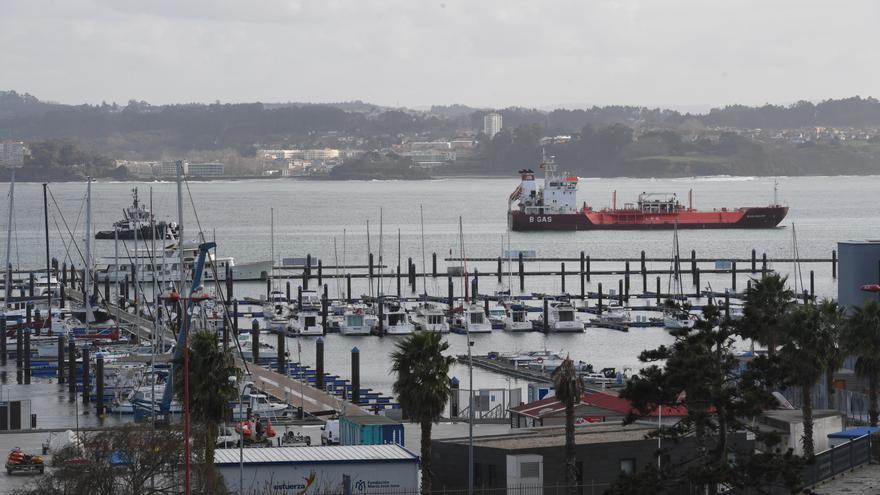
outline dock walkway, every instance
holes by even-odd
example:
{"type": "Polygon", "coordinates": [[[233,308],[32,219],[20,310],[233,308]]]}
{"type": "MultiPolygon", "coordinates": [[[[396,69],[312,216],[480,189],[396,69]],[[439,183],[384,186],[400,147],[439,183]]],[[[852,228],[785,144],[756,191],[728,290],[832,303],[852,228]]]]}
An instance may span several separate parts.
{"type": "MultiPolygon", "coordinates": [[[[484,356],[472,356],[473,366],[500,374],[516,378],[542,383],[547,383],[553,380],[549,373],[516,367],[499,361],[494,359],[490,359],[484,356]]],[[[467,365],[468,359],[467,355],[458,355],[458,362],[467,365]]]]}
{"type": "MultiPolygon", "coordinates": [[[[340,413],[344,410],[346,415],[350,416],[363,415],[371,415],[368,411],[350,402],[341,400],[298,380],[267,369],[253,363],[247,363],[247,370],[250,374],[250,378],[258,388],[266,393],[295,407],[302,403],[305,412],[313,415],[330,411],[335,411],[340,413]]],[[[235,365],[245,373],[245,363],[239,358],[235,358],[235,365]]]]}
{"type": "MultiPolygon", "coordinates": [[[[106,307],[114,319],[130,333],[134,335],[140,340],[144,340],[148,341],[152,340],[154,322],[141,316],[130,313],[113,304],[107,303],[106,307]]],[[[82,294],[77,291],[68,291],[65,297],[79,304],[83,304],[82,294]]],[[[162,336],[168,345],[174,344],[176,339],[170,330],[165,329],[162,336]]]]}

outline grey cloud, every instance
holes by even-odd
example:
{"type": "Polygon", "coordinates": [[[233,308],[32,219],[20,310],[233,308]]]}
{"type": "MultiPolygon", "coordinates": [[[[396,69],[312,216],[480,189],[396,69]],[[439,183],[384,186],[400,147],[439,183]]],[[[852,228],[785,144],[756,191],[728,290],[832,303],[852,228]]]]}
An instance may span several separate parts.
{"type": "Polygon", "coordinates": [[[622,0],[529,2],[504,0],[423,2],[408,0],[313,1],[137,0],[4,0],[0,5],[0,40],[6,62],[0,76],[0,88],[31,92],[41,97],[68,102],[143,99],[157,103],[187,101],[332,101],[360,99],[386,104],[424,105],[456,102],[493,106],[542,106],[565,102],[675,105],[780,102],[873,93],[880,82],[880,69],[872,63],[878,5],[868,0],[841,3],[780,1],[710,2],[691,0],[622,0]]]}

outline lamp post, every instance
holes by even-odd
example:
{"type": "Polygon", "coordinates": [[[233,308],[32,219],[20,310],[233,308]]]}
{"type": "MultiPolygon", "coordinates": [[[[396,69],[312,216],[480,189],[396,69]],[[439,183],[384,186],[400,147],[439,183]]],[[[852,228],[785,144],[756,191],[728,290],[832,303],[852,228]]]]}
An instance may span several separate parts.
{"type": "Polygon", "coordinates": [[[472,353],[471,348],[473,344],[470,337],[469,322],[465,322],[466,326],[466,333],[468,349],[469,390],[469,410],[468,433],[468,494],[472,495],[474,490],[474,462],[473,441],[474,407],[473,378],[472,353]]]}
{"type": "MultiPolygon", "coordinates": [[[[243,484],[243,450],[244,436],[242,430],[239,434],[239,452],[240,456],[239,461],[239,494],[244,495],[243,484]]],[[[242,418],[243,409],[241,392],[236,385],[239,407],[239,418],[242,418]]],[[[230,376],[228,379],[231,384],[237,384],[237,376],[230,376]]]]}

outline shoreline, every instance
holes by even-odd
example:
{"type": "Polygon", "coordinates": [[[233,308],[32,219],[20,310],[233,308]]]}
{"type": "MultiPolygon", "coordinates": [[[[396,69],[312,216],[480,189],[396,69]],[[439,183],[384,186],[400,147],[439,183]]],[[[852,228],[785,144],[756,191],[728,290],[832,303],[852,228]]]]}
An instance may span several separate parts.
{"type": "MultiPolygon", "coordinates": [[[[188,182],[210,182],[267,181],[271,180],[284,181],[324,181],[331,182],[354,181],[358,182],[391,181],[399,182],[420,181],[462,180],[517,179],[516,175],[461,174],[432,176],[424,178],[386,178],[382,177],[360,178],[335,178],[327,176],[290,176],[286,177],[256,176],[191,177],[185,177],[188,182]]],[[[579,179],[594,180],[618,180],[622,179],[643,180],[674,180],[725,179],[740,180],[774,178],[784,179],[789,178],[812,177],[867,177],[880,176],[880,172],[871,174],[812,174],[790,175],[734,175],[730,174],[708,175],[640,176],[579,176],[579,179]]],[[[102,177],[104,178],[93,178],[93,182],[146,183],[167,183],[174,182],[176,178],[129,178],[123,179],[102,177]]],[[[37,180],[30,178],[16,178],[16,183],[75,183],[85,181],[85,177],[76,179],[63,178],[59,180],[50,178],[37,180]]],[[[8,177],[1,181],[10,182],[8,177]]]]}

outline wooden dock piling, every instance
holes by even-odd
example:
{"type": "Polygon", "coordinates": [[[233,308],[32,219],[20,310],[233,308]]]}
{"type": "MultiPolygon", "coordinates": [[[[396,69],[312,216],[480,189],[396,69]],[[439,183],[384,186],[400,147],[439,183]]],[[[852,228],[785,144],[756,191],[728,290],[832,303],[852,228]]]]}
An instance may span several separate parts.
{"type": "Polygon", "coordinates": [[[561,282],[561,291],[563,294],[566,292],[566,288],[565,283],[566,283],[565,276],[565,264],[563,261],[561,264],[560,278],[561,282]]]}
{"type": "Polygon", "coordinates": [[[90,372],[89,365],[90,361],[89,356],[89,348],[84,346],[81,350],[82,356],[82,401],[85,405],[90,402],[90,372]]]}

